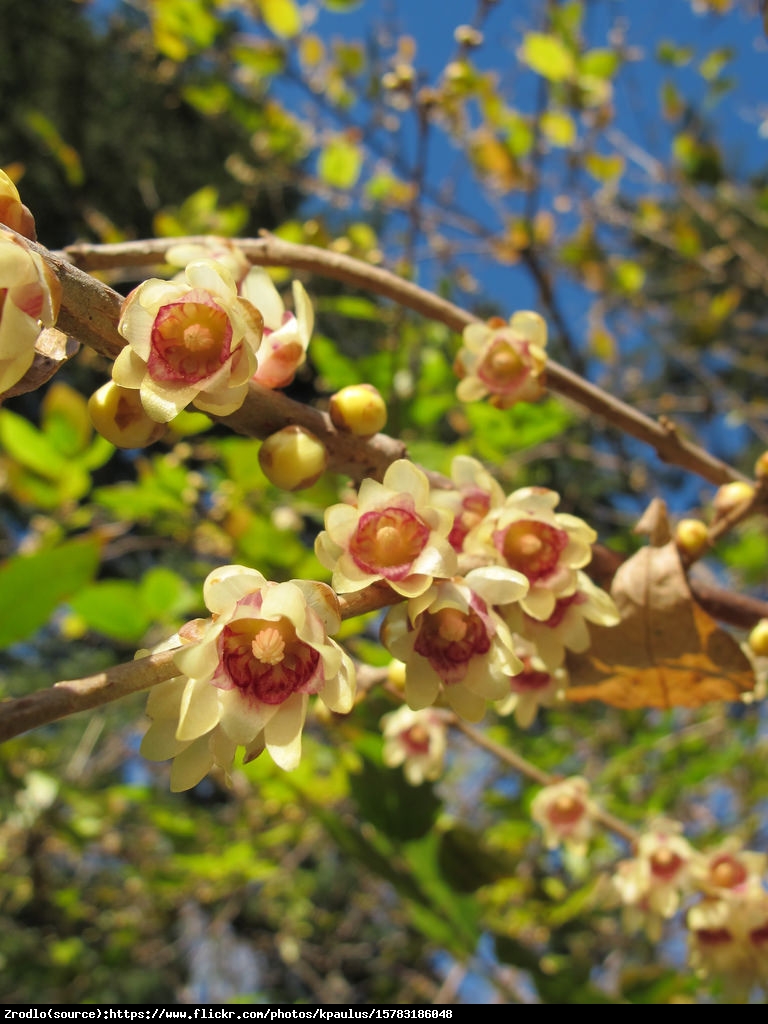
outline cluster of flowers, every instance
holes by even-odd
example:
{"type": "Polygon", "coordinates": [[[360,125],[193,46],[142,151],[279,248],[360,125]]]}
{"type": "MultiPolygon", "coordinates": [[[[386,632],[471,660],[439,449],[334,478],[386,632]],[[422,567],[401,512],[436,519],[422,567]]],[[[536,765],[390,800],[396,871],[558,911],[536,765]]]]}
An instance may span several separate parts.
{"type": "Polygon", "coordinates": [[[91,414],[97,427],[119,446],[135,447],[152,442],[170,421],[191,403],[202,412],[228,416],[243,404],[251,380],[269,389],[287,387],[305,359],[314,321],[312,306],[300,282],[293,281],[294,312],[287,311],[267,272],[252,266],[235,246],[223,239],[206,244],[173,246],[165,257],[172,266],[186,266],[173,280],[148,279],[131,292],[124,301],[117,330],[128,342],[113,364],[112,380],[100,390],[91,405],[91,414]]]}
{"type": "Polygon", "coordinates": [[[20,234],[16,234],[0,229],[0,396],[18,383],[33,363],[36,343],[43,327],[52,327],[58,315],[61,292],[59,283],[42,258],[27,245],[19,235],[34,238],[34,222],[28,210],[22,203],[17,189],[9,177],[0,170],[0,222],[20,234]]]}
{"type": "Polygon", "coordinates": [[[355,682],[352,662],[329,636],[341,624],[336,594],[350,594],[382,581],[405,600],[388,611],[382,626],[382,642],[403,665],[407,709],[389,721],[390,763],[409,762],[394,747],[396,733],[412,755],[406,771],[412,782],[435,777],[444,724],[439,713],[418,720],[408,715],[443,703],[469,721],[479,721],[491,700],[503,712],[513,710],[528,724],[540,703],[550,703],[565,681],[562,665],[566,648],[582,649],[590,642],[584,620],[611,623],[617,618],[611,599],[590,582],[580,568],[589,561],[593,531],[579,519],[554,511],[559,496],[549,491],[526,488],[505,498],[498,485],[477,461],[462,456],[454,461],[452,488],[433,490],[425,473],[404,459],[390,466],[381,482],[364,479],[354,502],[334,505],[325,512],[325,528],[316,539],[316,556],[332,572],[332,588],[311,582],[269,583],[255,570],[233,565],[210,574],[203,593],[212,617],[201,626],[192,625],[181,632],[184,645],[175,658],[180,676],[152,690],[147,710],[153,722],[142,748],[151,759],[175,758],[171,788],[182,789],[195,784],[215,764],[228,770],[238,745],[244,746],[248,760],[266,748],[278,764],[288,769],[298,762],[308,694],[317,693],[332,711],[345,712],[353,706],[355,682]],[[459,576],[459,555],[470,553],[480,565],[459,576]]]}
{"type": "MultiPolygon", "coordinates": [[[[623,907],[623,922],[627,931],[644,930],[652,942],[661,939],[663,924],[684,909],[691,963],[700,974],[724,976],[733,987],[747,990],[754,984],[768,984],[768,892],[766,874],[768,855],[743,849],[739,840],[730,837],[714,849],[700,853],[683,837],[680,823],[659,818],[638,838],[634,857],[619,862],[611,881],[611,898],[623,907]]],[[[588,782],[579,776],[543,788],[532,802],[532,817],[543,827],[545,843],[551,849],[563,844],[583,856],[595,823],[596,807],[589,797],[588,782]]]]}

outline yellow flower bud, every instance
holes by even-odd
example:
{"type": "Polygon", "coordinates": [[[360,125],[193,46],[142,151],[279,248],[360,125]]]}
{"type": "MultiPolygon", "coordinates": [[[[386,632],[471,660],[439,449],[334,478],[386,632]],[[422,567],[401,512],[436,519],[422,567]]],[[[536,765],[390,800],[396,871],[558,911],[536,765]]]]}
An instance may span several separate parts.
{"type": "Polygon", "coordinates": [[[754,471],[757,478],[760,479],[768,477],[768,450],[765,450],[758,458],[755,463],[754,471]]]}
{"type": "Polygon", "coordinates": [[[126,449],[146,447],[159,439],[166,431],[166,426],[151,419],[144,410],[138,391],[116,385],[113,381],[109,381],[92,394],[88,402],[88,411],[93,426],[100,434],[117,447],[126,449]]]}
{"type": "Polygon", "coordinates": [[[708,546],[708,529],[705,523],[700,520],[689,518],[680,521],[677,525],[675,532],[675,541],[681,552],[694,558],[698,558],[708,546]]]}
{"type": "Polygon", "coordinates": [[[291,425],[273,434],[264,441],[259,451],[259,463],[266,476],[275,486],[291,491],[307,488],[316,482],[325,470],[328,463],[328,454],[324,445],[316,436],[304,428],[296,425],[291,425]]]}
{"type": "Polygon", "coordinates": [[[746,481],[735,481],[722,485],[717,491],[713,500],[713,506],[718,515],[726,515],[740,505],[754,496],[754,487],[746,481]]]}
{"type": "Polygon", "coordinates": [[[768,619],[763,618],[757,624],[750,633],[748,639],[749,646],[753,653],[759,657],[768,657],[768,619]]]}
{"type": "Polygon", "coordinates": [[[349,432],[362,437],[369,437],[383,429],[387,418],[387,409],[383,398],[376,388],[369,384],[359,384],[343,388],[331,397],[329,410],[332,421],[337,429],[349,432]]]}

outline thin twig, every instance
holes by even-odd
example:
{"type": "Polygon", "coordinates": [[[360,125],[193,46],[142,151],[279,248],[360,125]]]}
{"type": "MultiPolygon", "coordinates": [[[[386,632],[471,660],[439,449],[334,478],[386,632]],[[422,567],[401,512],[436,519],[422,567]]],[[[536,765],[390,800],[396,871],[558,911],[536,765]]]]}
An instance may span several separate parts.
{"type": "MultiPolygon", "coordinates": [[[[285,266],[331,278],[389,299],[458,332],[478,318],[449,302],[383,269],[345,255],[309,246],[290,243],[269,234],[257,239],[237,240],[237,245],[252,262],[258,265],[285,266]]],[[[548,361],[547,383],[551,390],[575,402],[630,435],[652,446],[663,461],[688,470],[717,485],[745,477],[709,452],[681,437],[675,425],[667,419],[654,420],[554,361],[548,361]]],[[[162,262],[166,250],[181,239],[158,239],[99,246],[81,244],[68,247],[64,254],[75,263],[94,271],[124,267],[155,265],[162,262]]],[[[247,402],[240,414],[223,420],[240,432],[247,427],[251,403],[247,402]]],[[[58,259],[53,265],[64,286],[66,305],[70,298],[64,261],[58,259]]],[[[194,237],[183,241],[202,244],[210,239],[194,237]]],[[[94,288],[105,287],[96,282],[94,288]]],[[[113,323],[110,333],[115,336],[113,323]]]]}
{"type": "MultiPolygon", "coordinates": [[[[560,777],[545,772],[510,748],[502,746],[457,716],[453,716],[450,724],[473,742],[522,775],[541,785],[548,786],[560,781],[560,777]]],[[[597,807],[593,815],[602,825],[628,841],[633,846],[637,843],[638,833],[619,818],[597,807]]]]}

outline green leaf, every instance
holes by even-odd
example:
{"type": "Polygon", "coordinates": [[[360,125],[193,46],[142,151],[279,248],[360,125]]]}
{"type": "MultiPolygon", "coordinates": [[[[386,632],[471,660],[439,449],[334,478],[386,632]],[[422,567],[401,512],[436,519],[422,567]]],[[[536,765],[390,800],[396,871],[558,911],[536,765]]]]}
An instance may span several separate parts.
{"type": "Polygon", "coordinates": [[[276,35],[281,38],[291,38],[299,34],[302,26],[300,9],[293,0],[260,0],[261,13],[267,27],[276,35]]]}
{"type": "Polygon", "coordinates": [[[81,616],[88,628],[94,630],[119,641],[136,642],[140,640],[151,623],[151,617],[142,605],[139,588],[135,584],[128,581],[106,581],[96,583],[80,591],[70,602],[75,613],[81,616]]]}
{"type": "Polygon", "coordinates": [[[561,40],[554,36],[542,33],[526,33],[520,52],[520,58],[528,67],[549,80],[554,82],[567,80],[574,76],[576,69],[574,56],[561,40]]]}
{"type": "Polygon", "coordinates": [[[620,65],[620,56],[616,51],[605,48],[597,48],[587,52],[579,59],[579,75],[591,76],[603,79],[609,79],[613,77],[620,65]]]}
{"type": "Polygon", "coordinates": [[[371,321],[382,321],[382,310],[377,304],[366,298],[354,296],[321,297],[315,301],[314,305],[316,312],[331,313],[352,319],[371,321]]]}
{"type": "Polygon", "coordinates": [[[3,410],[0,414],[0,441],[8,454],[23,466],[48,479],[57,480],[68,471],[68,462],[56,449],[48,438],[24,418],[8,410],[3,410]]]}
{"type": "Polygon", "coordinates": [[[338,137],[327,144],[320,153],[318,164],[318,173],[323,182],[331,187],[344,190],[352,188],[358,180],[362,166],[362,153],[360,147],[349,141],[344,137],[338,137]]]}
{"type": "Polygon", "coordinates": [[[549,110],[544,112],[541,118],[541,128],[543,133],[553,145],[564,148],[570,148],[576,140],[576,125],[572,117],[564,111],[549,110]]]}
{"type": "Polygon", "coordinates": [[[646,274],[644,268],[634,261],[630,260],[621,260],[614,266],[614,278],[616,286],[621,291],[627,294],[635,294],[640,291],[645,281],[646,274]]]}
{"type": "Polygon", "coordinates": [[[65,542],[57,547],[38,552],[32,555],[13,557],[0,566],[0,648],[5,648],[30,636],[46,623],[57,607],[92,579],[98,567],[101,544],[97,538],[88,537],[65,542]]]}

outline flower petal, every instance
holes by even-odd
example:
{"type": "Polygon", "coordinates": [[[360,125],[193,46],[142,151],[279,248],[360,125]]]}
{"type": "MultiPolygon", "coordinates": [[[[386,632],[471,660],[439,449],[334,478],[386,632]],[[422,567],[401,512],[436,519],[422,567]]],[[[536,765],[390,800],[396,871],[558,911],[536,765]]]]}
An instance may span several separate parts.
{"type": "Polygon", "coordinates": [[[287,771],[293,770],[299,763],[301,755],[301,738],[309,698],[304,694],[294,694],[281,705],[278,712],[266,725],[264,731],[266,748],[277,765],[287,771]]]}

